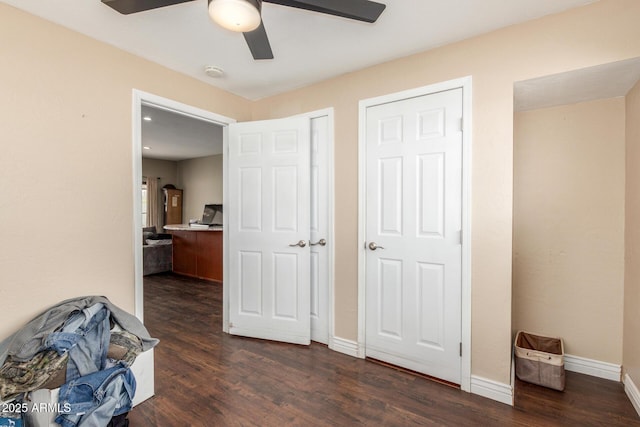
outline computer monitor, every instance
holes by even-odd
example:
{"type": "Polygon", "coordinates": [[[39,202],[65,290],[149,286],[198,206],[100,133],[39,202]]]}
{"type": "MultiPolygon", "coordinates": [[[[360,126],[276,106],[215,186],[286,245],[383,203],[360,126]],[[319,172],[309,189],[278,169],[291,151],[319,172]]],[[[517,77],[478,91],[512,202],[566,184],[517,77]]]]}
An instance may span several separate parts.
{"type": "Polygon", "coordinates": [[[204,210],[201,222],[202,224],[213,225],[223,225],[223,204],[205,204],[204,210]]]}

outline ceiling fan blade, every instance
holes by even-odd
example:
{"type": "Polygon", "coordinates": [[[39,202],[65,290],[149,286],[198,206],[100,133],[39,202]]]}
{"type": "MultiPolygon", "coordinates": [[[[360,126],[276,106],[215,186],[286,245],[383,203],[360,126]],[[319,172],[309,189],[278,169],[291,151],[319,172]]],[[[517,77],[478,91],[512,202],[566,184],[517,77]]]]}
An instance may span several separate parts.
{"type": "Polygon", "coordinates": [[[376,21],[387,5],[367,0],[262,0],[265,2],[303,9],[337,16],[367,22],[372,23],[376,21]]]}
{"type": "Polygon", "coordinates": [[[254,30],[250,32],[244,32],[243,35],[255,60],[272,59],[274,58],[272,51],[265,28],[262,21],[259,26],[254,30]]]}
{"type": "Polygon", "coordinates": [[[191,1],[194,0],[101,0],[104,4],[112,8],[122,14],[130,14],[153,9],[191,1]]]}

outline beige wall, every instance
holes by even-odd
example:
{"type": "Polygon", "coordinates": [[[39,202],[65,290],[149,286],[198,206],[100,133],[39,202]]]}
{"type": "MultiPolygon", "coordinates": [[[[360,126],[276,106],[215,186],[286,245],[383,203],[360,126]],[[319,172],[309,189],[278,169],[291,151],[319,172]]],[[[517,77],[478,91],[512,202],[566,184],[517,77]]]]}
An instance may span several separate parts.
{"type": "Polygon", "coordinates": [[[626,110],[627,114],[626,127],[626,203],[625,256],[626,260],[625,277],[625,285],[623,364],[624,372],[630,375],[636,386],[640,385],[640,227],[640,83],[637,84],[626,97],[626,110]]]}
{"type": "Polygon", "coordinates": [[[514,127],[513,328],[564,338],[565,353],[611,363],[622,364],[623,283],[624,265],[625,100],[621,97],[519,113],[515,114],[514,127]]]}
{"type": "Polygon", "coordinates": [[[178,162],[174,161],[156,159],[146,158],[142,158],[142,175],[149,177],[159,177],[158,189],[162,189],[165,185],[170,184],[177,185],[178,178],[178,162]]]}
{"type": "Polygon", "coordinates": [[[214,203],[222,203],[223,179],[223,155],[215,155],[206,157],[191,159],[178,162],[178,170],[177,187],[183,189],[183,222],[187,223],[189,219],[201,219],[203,213],[204,205],[214,203]]]}
{"type": "Polygon", "coordinates": [[[179,161],[172,161],[142,158],[142,170],[143,176],[150,176],[161,177],[159,188],[167,184],[174,184],[176,188],[183,189],[183,222],[188,223],[189,219],[201,219],[204,205],[208,203],[222,203],[223,177],[222,155],[210,156],[179,161]]]}
{"type": "Polygon", "coordinates": [[[133,310],[133,266],[131,146],[131,89],[136,88],[240,120],[277,117],[335,106],[335,134],[336,212],[335,327],[337,336],[349,339],[357,338],[357,142],[358,100],[469,75],[473,76],[472,313],[472,374],[504,383],[510,383],[513,132],[513,81],[640,56],[640,2],[633,0],[603,0],[595,4],[349,74],[253,104],[146,61],[0,4],[0,41],[0,58],[12,66],[0,67],[3,95],[0,101],[0,127],[3,131],[0,169],[3,185],[0,258],[0,298],[3,302],[0,336],[5,336],[43,307],[66,297],[94,293],[105,294],[126,309],[133,310]],[[33,245],[34,224],[41,224],[41,206],[47,206],[51,235],[33,245]],[[118,233],[103,233],[105,227],[118,233]]]}
{"type": "Polygon", "coordinates": [[[640,13],[640,2],[633,0],[603,0],[591,5],[494,32],[468,40],[338,77],[315,85],[259,101],[253,107],[253,119],[279,117],[329,107],[335,107],[335,147],[336,201],[335,329],[338,336],[352,340],[357,338],[357,255],[360,246],[357,239],[358,115],[359,100],[469,75],[473,76],[472,243],[472,374],[510,384],[511,333],[512,182],[513,152],[513,86],[516,81],[640,56],[640,26],[636,24],[640,13]]]}
{"type": "Polygon", "coordinates": [[[157,232],[162,232],[164,224],[164,196],[162,190],[163,187],[168,184],[176,185],[177,179],[178,163],[174,161],[146,158],[142,158],[142,177],[159,178],[157,183],[158,193],[157,199],[158,205],[158,215],[156,228],[157,232]]]}
{"type": "Polygon", "coordinates": [[[250,117],[250,102],[195,80],[0,3],[0,84],[1,88],[0,105],[0,176],[3,186],[0,202],[0,302],[0,340],[45,308],[66,298],[92,294],[105,295],[126,310],[134,311],[134,294],[132,138],[132,92],[134,88],[242,120],[250,117]]]}

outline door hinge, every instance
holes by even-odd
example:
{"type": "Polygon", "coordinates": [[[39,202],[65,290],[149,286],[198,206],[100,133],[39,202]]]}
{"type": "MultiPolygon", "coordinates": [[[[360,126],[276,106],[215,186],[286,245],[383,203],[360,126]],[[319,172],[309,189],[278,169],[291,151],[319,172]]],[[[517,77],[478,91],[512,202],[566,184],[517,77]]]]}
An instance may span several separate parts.
{"type": "Polygon", "coordinates": [[[459,121],[460,127],[460,132],[463,132],[464,128],[464,119],[462,116],[459,121]]]}
{"type": "Polygon", "coordinates": [[[462,357],[462,344],[460,341],[459,346],[459,356],[462,357]]]}

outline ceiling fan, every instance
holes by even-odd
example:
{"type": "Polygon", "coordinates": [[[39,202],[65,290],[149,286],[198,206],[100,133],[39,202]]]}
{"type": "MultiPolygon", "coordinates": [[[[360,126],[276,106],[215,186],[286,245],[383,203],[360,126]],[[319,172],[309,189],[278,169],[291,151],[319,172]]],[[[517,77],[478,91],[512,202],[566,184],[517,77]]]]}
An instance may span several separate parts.
{"type": "MultiPolygon", "coordinates": [[[[225,28],[238,32],[242,32],[254,59],[273,59],[273,55],[266,31],[261,18],[261,12],[262,2],[277,4],[356,20],[371,23],[375,22],[387,6],[381,3],[367,0],[208,0],[208,8],[211,19],[225,28]]],[[[105,4],[123,14],[129,14],[158,8],[194,0],[100,0],[105,4]]]]}

